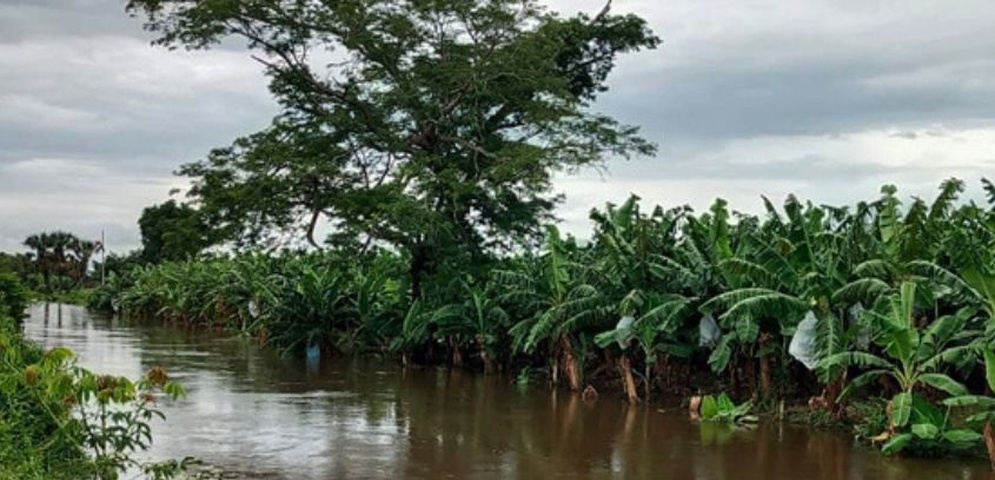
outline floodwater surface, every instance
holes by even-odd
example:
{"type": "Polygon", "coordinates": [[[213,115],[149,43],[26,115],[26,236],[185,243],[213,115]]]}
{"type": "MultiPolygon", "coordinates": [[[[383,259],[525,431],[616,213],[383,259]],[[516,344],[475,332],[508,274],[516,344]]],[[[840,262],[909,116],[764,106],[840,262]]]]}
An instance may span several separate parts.
{"type": "Polygon", "coordinates": [[[542,386],[518,387],[511,380],[467,372],[430,369],[404,371],[393,362],[331,359],[316,365],[285,359],[249,340],[210,335],[157,326],[144,326],[90,314],[76,307],[38,304],[24,324],[27,336],[47,346],[68,346],[76,351],[82,365],[100,372],[136,377],[159,364],[188,389],[189,395],[182,401],[162,404],[167,421],[155,424],[152,459],[195,456],[232,474],[232,478],[304,480],[349,479],[686,479],[690,480],[853,479],[938,480],[994,479],[985,462],[948,460],[920,461],[886,457],[843,436],[776,424],[752,430],[733,431],[689,422],[681,412],[664,412],[655,407],[630,408],[610,394],[590,403],[565,392],[552,392],[542,386]]]}

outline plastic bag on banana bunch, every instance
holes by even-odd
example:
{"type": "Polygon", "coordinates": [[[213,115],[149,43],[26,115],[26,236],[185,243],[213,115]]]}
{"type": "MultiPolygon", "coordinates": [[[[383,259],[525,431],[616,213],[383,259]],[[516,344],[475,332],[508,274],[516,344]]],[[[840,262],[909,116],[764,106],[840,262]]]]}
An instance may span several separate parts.
{"type": "Polygon", "coordinates": [[[809,311],[798,325],[795,333],[790,342],[788,351],[790,355],[803,364],[810,370],[815,369],[817,362],[817,348],[816,341],[818,320],[813,312],[809,311]]]}
{"type": "Polygon", "coordinates": [[[699,333],[700,337],[699,342],[699,346],[702,347],[714,348],[718,342],[722,334],[721,329],[712,315],[707,315],[702,317],[699,323],[699,333]]]}

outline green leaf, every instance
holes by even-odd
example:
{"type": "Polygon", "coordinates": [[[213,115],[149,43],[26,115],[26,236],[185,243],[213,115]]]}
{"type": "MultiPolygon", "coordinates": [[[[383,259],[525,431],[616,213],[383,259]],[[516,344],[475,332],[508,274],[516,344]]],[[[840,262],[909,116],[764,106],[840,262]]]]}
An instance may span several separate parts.
{"type": "Polygon", "coordinates": [[[939,428],[935,425],[927,423],[912,424],[911,431],[915,436],[925,440],[934,440],[939,434],[939,428]]]}
{"type": "Polygon", "coordinates": [[[913,394],[911,423],[929,423],[935,425],[944,425],[946,422],[946,416],[945,412],[921,396],[913,394]]]}
{"type": "Polygon", "coordinates": [[[717,404],[715,398],[710,395],[705,395],[702,399],[700,407],[700,412],[701,418],[705,420],[709,420],[713,419],[717,416],[719,412],[717,404]]]}
{"type": "Polygon", "coordinates": [[[732,413],[733,418],[738,418],[747,414],[752,408],[752,401],[747,401],[737,406],[736,406],[732,413]]]}
{"type": "Polygon", "coordinates": [[[892,370],[896,368],[891,362],[882,358],[866,352],[844,352],[832,355],[819,360],[818,368],[830,368],[836,366],[849,367],[854,366],[863,368],[870,367],[874,367],[881,369],[892,370]]]}
{"type": "Polygon", "coordinates": [[[733,335],[729,334],[725,334],[720,340],[711,354],[709,358],[708,362],[713,372],[719,373],[725,371],[732,354],[731,344],[733,340],[733,335]]]}
{"type": "Polygon", "coordinates": [[[986,380],[990,390],[995,391],[995,351],[990,346],[985,348],[983,352],[984,354],[986,373],[986,380]]]}
{"type": "Polygon", "coordinates": [[[988,410],[968,417],[964,421],[969,424],[975,425],[976,424],[981,424],[989,422],[995,422],[995,411],[988,410]]]}
{"type": "Polygon", "coordinates": [[[759,335],[759,323],[751,317],[747,316],[748,317],[740,318],[736,323],[736,329],[740,342],[747,344],[755,343],[759,335]]]}
{"type": "Polygon", "coordinates": [[[897,427],[902,427],[908,424],[911,415],[912,407],[912,395],[907,392],[903,392],[894,396],[891,402],[892,406],[892,414],[891,425],[897,427]]]}
{"type": "Polygon", "coordinates": [[[943,401],[943,405],[950,407],[962,407],[977,406],[983,408],[995,408],[995,398],[975,395],[965,395],[963,396],[952,397],[943,401]]]}
{"type": "Polygon", "coordinates": [[[732,413],[735,409],[735,403],[731,400],[727,394],[723,392],[718,396],[717,401],[717,406],[719,413],[724,414],[732,413]]]}
{"type": "Polygon", "coordinates": [[[674,357],[685,359],[690,358],[694,351],[694,349],[692,345],[684,343],[665,343],[656,345],[656,350],[674,357]]]}
{"type": "Polygon", "coordinates": [[[889,373],[889,370],[882,369],[878,369],[865,372],[852,380],[840,394],[836,401],[843,401],[853,392],[862,388],[876,380],[880,377],[889,373]]]}
{"type": "Polygon", "coordinates": [[[928,385],[943,391],[951,395],[958,396],[966,395],[969,393],[966,387],[944,374],[934,373],[927,373],[919,376],[919,380],[928,385]]]}
{"type": "Polygon", "coordinates": [[[962,429],[954,429],[943,432],[942,436],[944,440],[957,445],[972,445],[981,442],[983,438],[979,433],[970,430],[962,429]]]}
{"type": "Polygon", "coordinates": [[[595,343],[598,347],[604,348],[611,344],[615,342],[617,338],[617,334],[615,330],[613,330],[597,334],[594,339],[595,343]]]}
{"type": "Polygon", "coordinates": [[[881,449],[884,454],[891,455],[897,453],[904,449],[914,438],[913,434],[909,433],[904,433],[892,437],[891,440],[884,444],[881,449]]]}

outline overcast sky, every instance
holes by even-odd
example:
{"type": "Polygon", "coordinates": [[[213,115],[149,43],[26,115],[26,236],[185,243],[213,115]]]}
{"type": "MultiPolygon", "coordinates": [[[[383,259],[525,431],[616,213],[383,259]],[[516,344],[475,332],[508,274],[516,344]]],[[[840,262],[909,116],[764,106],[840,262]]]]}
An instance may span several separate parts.
{"type": "MultiPolygon", "coordinates": [[[[640,125],[661,150],[656,158],[611,163],[606,177],[593,173],[559,180],[557,188],[569,196],[560,213],[569,231],[586,236],[590,208],[637,193],[648,202],[704,208],[718,195],[729,200],[737,210],[759,211],[761,194],[779,200],[791,192],[818,202],[846,203],[876,197],[882,183],[896,183],[903,195],[931,196],[941,180],[953,176],[965,179],[976,194],[981,175],[995,176],[995,15],[995,1],[969,1],[614,0],[616,11],[632,11],[645,17],[665,42],[658,50],[623,58],[599,107],[624,121],[640,125]]],[[[0,0],[0,250],[19,251],[27,234],[61,228],[95,239],[105,228],[110,249],[121,252],[139,244],[137,219],[143,207],[167,199],[170,189],[185,186],[185,180],[171,175],[180,164],[201,159],[208,150],[265,127],[276,112],[259,65],[239,50],[184,52],[151,47],[139,19],[129,18],[116,0],[0,0]]],[[[560,0],[550,3],[560,11],[598,12],[604,0],[560,0]]]]}

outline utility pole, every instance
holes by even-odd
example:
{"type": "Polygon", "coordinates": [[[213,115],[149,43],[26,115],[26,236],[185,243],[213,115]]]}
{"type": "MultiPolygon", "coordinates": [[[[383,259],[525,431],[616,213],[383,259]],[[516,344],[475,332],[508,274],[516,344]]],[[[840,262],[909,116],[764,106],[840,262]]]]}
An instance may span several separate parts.
{"type": "Polygon", "coordinates": [[[103,228],[101,231],[101,286],[104,286],[105,282],[106,256],[106,242],[105,231],[103,228]]]}

